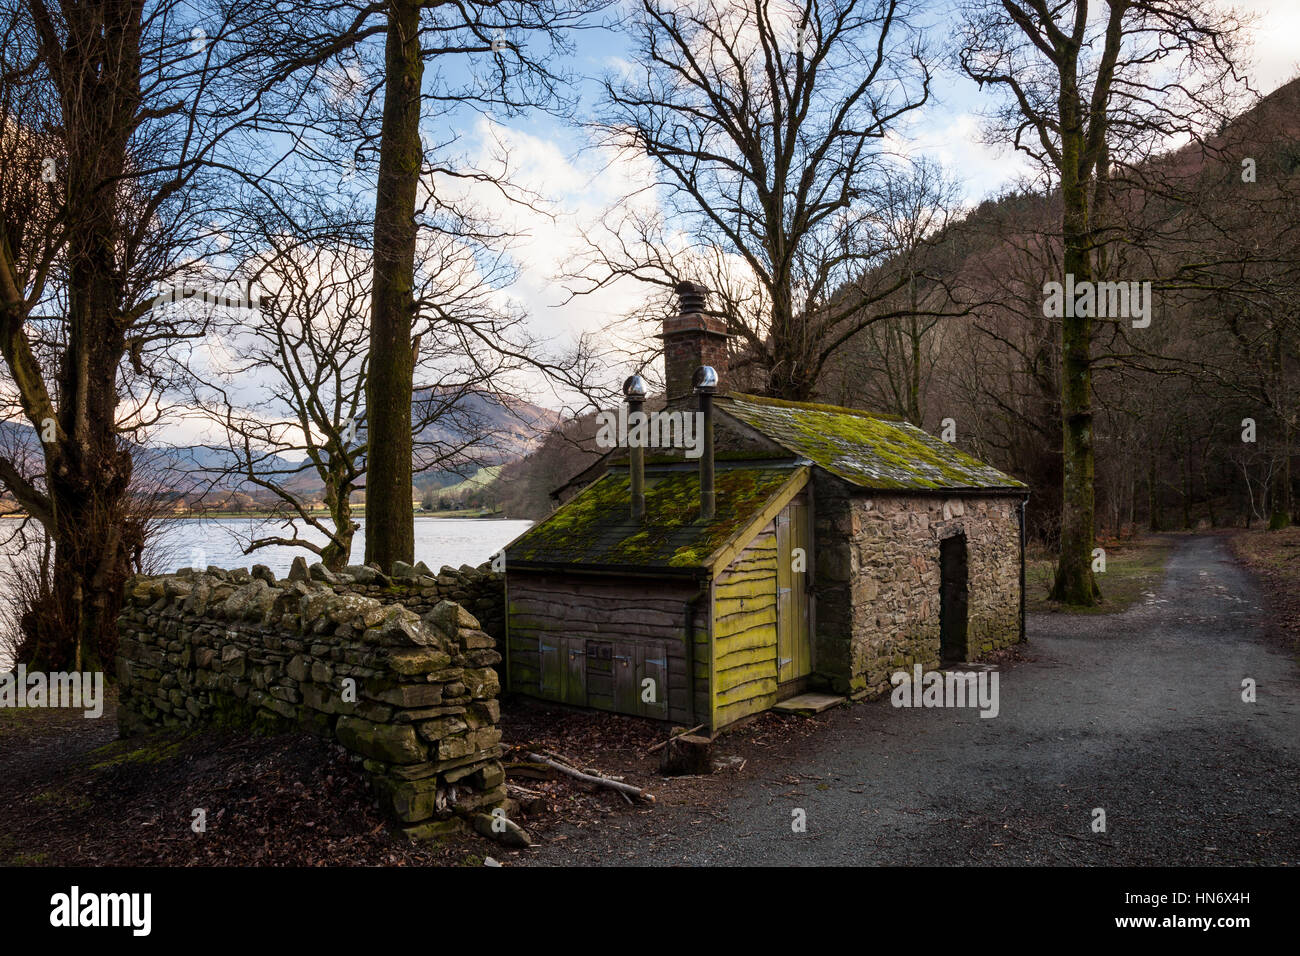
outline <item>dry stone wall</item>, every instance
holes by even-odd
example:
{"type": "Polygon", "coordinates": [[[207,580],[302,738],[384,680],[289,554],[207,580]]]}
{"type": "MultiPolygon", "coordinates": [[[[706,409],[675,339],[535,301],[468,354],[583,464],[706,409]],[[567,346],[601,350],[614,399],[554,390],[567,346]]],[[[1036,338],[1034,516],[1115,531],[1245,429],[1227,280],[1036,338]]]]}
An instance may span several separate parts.
{"type": "Polygon", "coordinates": [[[335,738],[364,764],[381,804],[412,836],[431,836],[461,827],[460,819],[501,804],[505,798],[500,742],[497,663],[501,660],[493,639],[464,607],[442,600],[422,615],[405,605],[314,580],[277,580],[265,567],[252,570],[216,570],[134,579],[127,587],[126,602],[119,619],[119,725],[124,736],[156,727],[232,721],[270,728],[295,727],[335,738]]]}
{"type": "Polygon", "coordinates": [[[837,487],[818,487],[817,540],[835,543],[817,550],[815,570],[816,589],[815,670],[820,682],[838,692],[874,697],[891,690],[890,675],[919,663],[927,670],[940,664],[940,541],[964,533],[967,543],[968,614],[966,660],[973,660],[1021,640],[1021,615],[1019,497],[902,495],[863,496],[837,487]]]}
{"type": "Polygon", "coordinates": [[[478,619],[480,628],[499,642],[504,640],[505,623],[504,600],[505,589],[504,574],[492,571],[489,565],[452,567],[444,566],[436,573],[422,562],[412,565],[397,561],[391,574],[384,574],[375,566],[350,566],[339,572],[330,572],[319,563],[308,566],[304,558],[298,557],[289,574],[289,580],[315,580],[328,584],[336,590],[375,598],[385,602],[398,602],[420,615],[426,614],[444,600],[458,603],[478,619]]]}

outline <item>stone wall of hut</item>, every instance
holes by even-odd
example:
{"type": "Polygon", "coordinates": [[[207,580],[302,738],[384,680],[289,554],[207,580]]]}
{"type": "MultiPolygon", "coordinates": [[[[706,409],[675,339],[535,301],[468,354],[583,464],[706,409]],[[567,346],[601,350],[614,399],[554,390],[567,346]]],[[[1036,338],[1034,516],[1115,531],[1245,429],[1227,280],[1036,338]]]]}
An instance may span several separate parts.
{"type": "Polygon", "coordinates": [[[926,671],[940,665],[940,542],[951,535],[965,534],[967,545],[968,624],[965,660],[972,661],[1021,640],[1021,559],[1018,496],[865,495],[828,476],[817,477],[814,661],[816,683],[835,692],[873,698],[891,690],[890,675],[919,663],[926,671]]]}

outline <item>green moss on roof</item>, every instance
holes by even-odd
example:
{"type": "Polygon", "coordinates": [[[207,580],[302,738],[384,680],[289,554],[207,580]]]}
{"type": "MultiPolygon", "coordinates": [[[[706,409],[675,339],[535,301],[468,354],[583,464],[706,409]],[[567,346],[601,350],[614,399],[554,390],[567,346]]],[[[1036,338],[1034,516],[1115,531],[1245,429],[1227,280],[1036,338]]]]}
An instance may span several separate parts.
{"type": "Polygon", "coordinates": [[[742,401],[747,405],[762,406],[777,408],[793,408],[816,412],[822,412],[832,414],[844,414],[856,416],[864,416],[888,422],[905,422],[903,417],[824,403],[798,402],[744,393],[729,393],[723,398],[727,400],[742,401]]]}
{"type": "Polygon", "coordinates": [[[715,477],[716,515],[706,522],[699,519],[699,480],[697,471],[648,472],[646,478],[646,520],[638,526],[630,521],[630,483],[627,474],[606,474],[506,548],[506,565],[522,562],[582,564],[641,567],[685,568],[706,566],[708,558],[739,532],[794,475],[789,469],[739,468],[719,470],[715,477]]]}
{"type": "Polygon", "coordinates": [[[1021,489],[1027,486],[903,420],[874,415],[867,412],[835,406],[790,402],[735,393],[718,402],[718,408],[828,471],[860,487],[880,490],[1021,489]]]}

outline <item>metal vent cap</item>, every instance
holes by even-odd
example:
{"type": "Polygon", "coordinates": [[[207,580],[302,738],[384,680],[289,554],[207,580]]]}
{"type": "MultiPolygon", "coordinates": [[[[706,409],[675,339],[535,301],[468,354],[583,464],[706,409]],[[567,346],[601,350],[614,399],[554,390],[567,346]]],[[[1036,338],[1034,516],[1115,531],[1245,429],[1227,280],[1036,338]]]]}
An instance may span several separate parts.
{"type": "Polygon", "coordinates": [[[711,366],[704,365],[697,368],[693,376],[692,387],[696,390],[711,390],[717,387],[719,380],[716,370],[711,366]]]}
{"type": "Polygon", "coordinates": [[[623,385],[623,394],[628,398],[637,400],[646,398],[647,388],[644,379],[639,375],[634,374],[626,379],[623,385]]]}

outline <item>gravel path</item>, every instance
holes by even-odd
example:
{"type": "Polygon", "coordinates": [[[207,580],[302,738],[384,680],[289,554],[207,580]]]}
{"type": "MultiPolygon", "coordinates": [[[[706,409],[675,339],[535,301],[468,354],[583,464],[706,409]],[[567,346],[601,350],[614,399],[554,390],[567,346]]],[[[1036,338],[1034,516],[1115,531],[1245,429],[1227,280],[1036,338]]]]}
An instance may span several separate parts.
{"type": "MultiPolygon", "coordinates": [[[[706,803],[664,806],[572,832],[512,863],[595,865],[1035,864],[1058,865],[1300,864],[1300,667],[1266,638],[1260,622],[1268,615],[1258,590],[1216,537],[1178,537],[1161,590],[1121,615],[1030,617],[1026,661],[1001,670],[999,717],[982,720],[975,709],[892,709],[887,699],[838,709],[823,732],[804,739],[800,752],[712,776],[706,803]],[[1257,702],[1241,701],[1242,679],[1257,682],[1257,702]],[[1105,809],[1106,833],[1092,832],[1093,808],[1105,809]],[[796,809],[806,815],[806,833],[792,831],[796,809]]],[[[724,735],[715,755],[728,754],[724,735]]]]}

